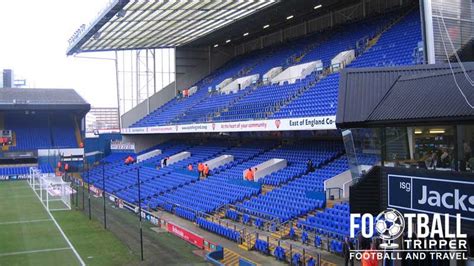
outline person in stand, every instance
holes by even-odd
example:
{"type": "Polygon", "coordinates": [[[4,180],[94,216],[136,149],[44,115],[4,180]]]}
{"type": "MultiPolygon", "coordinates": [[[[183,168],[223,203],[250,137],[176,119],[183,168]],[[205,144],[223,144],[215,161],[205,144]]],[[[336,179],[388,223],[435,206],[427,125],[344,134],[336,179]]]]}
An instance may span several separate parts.
{"type": "Polygon", "coordinates": [[[167,166],[168,157],[166,157],[162,160],[161,164],[161,168],[163,168],[167,166]]]}
{"type": "Polygon", "coordinates": [[[449,154],[448,149],[444,148],[442,153],[440,157],[442,167],[449,167],[450,165],[450,158],[449,154]]]}
{"type": "Polygon", "coordinates": [[[254,181],[254,174],[252,169],[250,167],[245,174],[245,177],[247,181],[254,181]]]}
{"type": "Polygon", "coordinates": [[[306,174],[311,173],[309,172],[314,172],[315,168],[314,170],[314,166],[313,163],[311,159],[308,159],[307,164],[306,174]]]}
{"type": "Polygon", "coordinates": [[[349,265],[353,266],[354,264],[354,260],[350,258],[350,251],[355,249],[354,248],[353,243],[350,241],[349,237],[346,237],[343,246],[343,253],[345,260],[345,266],[349,265]]]}
{"type": "Polygon", "coordinates": [[[204,166],[203,173],[204,171],[204,176],[206,179],[209,175],[209,172],[210,170],[207,164],[205,164],[204,166]]]}
{"type": "Polygon", "coordinates": [[[433,151],[432,155],[431,156],[431,163],[430,167],[432,167],[435,171],[437,166],[438,160],[438,156],[436,151],[433,151]]]}
{"type": "Polygon", "coordinates": [[[198,163],[198,168],[199,178],[203,177],[204,166],[203,163],[199,162],[201,163],[198,163]]]}
{"type": "Polygon", "coordinates": [[[130,155],[125,159],[125,164],[128,165],[132,164],[134,161],[133,157],[130,155]]]}
{"type": "Polygon", "coordinates": [[[189,163],[187,168],[189,172],[190,171],[193,171],[193,165],[190,163],[189,163]]]}
{"type": "Polygon", "coordinates": [[[66,163],[64,165],[64,180],[68,182],[70,181],[70,177],[68,175],[69,169],[69,165],[70,164],[66,163]]]}

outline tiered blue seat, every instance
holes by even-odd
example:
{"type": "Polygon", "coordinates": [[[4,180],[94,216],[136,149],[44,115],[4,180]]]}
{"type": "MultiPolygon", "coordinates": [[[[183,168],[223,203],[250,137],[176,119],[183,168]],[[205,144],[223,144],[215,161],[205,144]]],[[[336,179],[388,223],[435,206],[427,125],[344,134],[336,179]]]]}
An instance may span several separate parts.
{"type": "MultiPolygon", "coordinates": [[[[283,222],[292,219],[297,216],[303,215],[315,209],[324,207],[322,201],[307,196],[307,192],[324,191],[324,181],[329,178],[334,176],[348,169],[347,163],[347,159],[343,158],[337,160],[322,168],[294,180],[263,195],[257,197],[236,206],[239,211],[270,220],[277,219],[283,222]],[[346,163],[341,166],[340,160],[346,160],[346,163]]],[[[334,151],[342,151],[342,146],[339,145],[338,148],[334,147],[334,151]]]]}
{"type": "Polygon", "coordinates": [[[53,148],[47,116],[39,115],[29,115],[11,114],[7,113],[5,116],[5,129],[12,130],[16,136],[16,146],[11,146],[10,150],[14,151],[21,150],[27,150],[49,148],[53,148]]]}
{"type": "Polygon", "coordinates": [[[283,104],[287,101],[291,100],[297,92],[302,90],[304,87],[309,86],[314,81],[314,77],[310,76],[303,80],[293,84],[275,85],[277,84],[258,87],[257,89],[243,98],[232,106],[226,111],[221,113],[220,116],[214,118],[213,121],[229,121],[240,120],[259,119],[266,118],[267,114],[274,112],[276,107],[283,104]]]}
{"type": "Polygon", "coordinates": [[[265,241],[260,239],[256,239],[255,244],[255,249],[260,252],[267,255],[269,254],[269,246],[268,242],[265,241]]]}
{"type": "Polygon", "coordinates": [[[51,132],[52,136],[53,146],[59,148],[71,148],[78,147],[78,143],[76,138],[74,120],[70,117],[65,117],[59,116],[51,119],[51,132]]]}
{"type": "Polygon", "coordinates": [[[120,152],[112,152],[112,153],[105,157],[101,159],[101,162],[110,163],[124,162],[124,160],[129,156],[133,156],[131,157],[136,158],[136,155],[132,153],[120,152]]]}
{"type": "Polygon", "coordinates": [[[132,127],[141,127],[174,124],[198,123],[216,121],[236,121],[256,119],[301,117],[335,115],[337,107],[337,93],[339,74],[330,75],[321,79],[318,83],[314,84],[317,79],[316,75],[310,75],[302,81],[292,84],[262,86],[254,88],[248,88],[235,94],[223,95],[208,92],[209,88],[213,88],[227,78],[236,78],[248,75],[257,74],[261,76],[274,67],[280,66],[284,68],[297,64],[320,60],[325,68],[330,66],[331,59],[341,52],[355,48],[357,57],[348,67],[385,66],[414,64],[413,51],[421,40],[419,12],[415,10],[392,27],[383,32],[377,43],[365,51],[365,46],[358,45],[372,39],[400,15],[399,11],[369,18],[313,34],[304,38],[254,51],[244,55],[238,56],[202,80],[195,84],[198,89],[194,95],[184,99],[174,99],[170,101],[135,123],[132,127]]]}
{"type": "Polygon", "coordinates": [[[179,188],[176,190],[157,197],[152,198],[149,203],[150,208],[154,209],[160,206],[164,208],[170,204],[184,207],[199,212],[211,212],[224,205],[243,200],[260,192],[260,187],[250,187],[240,183],[242,180],[242,174],[244,170],[257,164],[264,161],[258,156],[275,144],[271,142],[260,141],[259,143],[249,143],[239,147],[235,147],[225,151],[226,154],[230,154],[234,156],[234,161],[218,168],[212,171],[212,175],[208,179],[201,181],[179,188]],[[258,148],[248,148],[253,146],[258,146],[258,148]]]}
{"type": "Polygon", "coordinates": [[[225,237],[231,240],[236,242],[240,242],[241,239],[240,232],[231,229],[221,225],[212,222],[205,219],[201,217],[200,217],[196,219],[196,223],[202,228],[206,230],[210,231],[225,237]]]}
{"type": "MultiPolygon", "coordinates": [[[[383,33],[377,43],[356,58],[348,67],[369,67],[407,65],[415,64],[413,52],[421,38],[421,28],[419,15],[419,11],[414,10],[399,22],[383,33]]],[[[318,116],[335,115],[337,108],[339,77],[339,73],[335,73],[323,78],[317,83],[295,100],[282,108],[271,116],[271,118],[318,116]]],[[[331,58],[344,49],[338,49],[339,46],[331,46],[332,41],[328,41],[322,45],[318,46],[310,53],[303,58],[303,61],[311,61],[317,58],[322,59],[325,64],[329,63],[331,58]],[[323,54],[329,54],[324,57],[323,54]]],[[[348,39],[361,37],[355,33],[359,30],[352,27],[359,27],[359,23],[347,27],[348,39]]],[[[367,32],[375,33],[374,29],[374,25],[360,25],[361,29],[367,26],[371,29],[367,32]]],[[[351,46],[355,45],[354,39],[346,44],[351,46]]],[[[383,25],[387,20],[381,20],[383,25]]],[[[337,40],[340,38],[335,38],[331,40],[337,40]]]]}
{"type": "MultiPolygon", "coordinates": [[[[8,167],[0,167],[0,176],[7,176],[24,175],[28,175],[30,170],[30,166],[12,166],[8,167]]],[[[39,164],[38,167],[41,171],[43,173],[53,173],[54,171],[53,167],[51,165],[47,164],[39,164]]]]}
{"type": "Polygon", "coordinates": [[[5,115],[4,128],[8,130],[12,130],[15,136],[16,141],[16,145],[8,147],[10,151],[18,151],[42,149],[61,148],[74,148],[79,146],[76,138],[74,122],[73,118],[68,116],[57,116],[51,117],[47,114],[29,113],[31,114],[7,113],[5,115]]]}
{"type": "Polygon", "coordinates": [[[328,237],[339,241],[343,241],[350,233],[350,212],[348,203],[343,203],[341,204],[337,204],[332,208],[328,208],[321,212],[313,216],[308,216],[306,220],[300,220],[297,225],[304,230],[309,231],[315,232],[319,235],[323,235],[328,237]]]}

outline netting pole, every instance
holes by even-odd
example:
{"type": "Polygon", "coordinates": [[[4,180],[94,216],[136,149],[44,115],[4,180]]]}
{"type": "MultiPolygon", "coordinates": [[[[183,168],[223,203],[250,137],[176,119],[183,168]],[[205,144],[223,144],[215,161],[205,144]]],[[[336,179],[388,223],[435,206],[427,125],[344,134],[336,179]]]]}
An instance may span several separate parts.
{"type": "Polygon", "coordinates": [[[143,241],[142,222],[142,216],[141,201],[141,197],[140,172],[140,167],[137,167],[137,172],[138,190],[138,198],[139,214],[139,218],[140,236],[140,242],[141,254],[141,258],[142,262],[144,260],[143,249],[143,241]]]}
{"type": "Polygon", "coordinates": [[[43,189],[42,187],[43,187],[42,181],[41,177],[39,181],[40,181],[40,194],[41,202],[44,206],[44,204],[42,196],[43,192],[42,193],[43,189]]]}
{"type": "Polygon", "coordinates": [[[89,220],[91,220],[91,204],[90,191],[90,187],[91,185],[89,179],[90,181],[90,170],[88,165],[87,177],[89,178],[87,178],[88,182],[88,208],[89,220]]]}
{"type": "Polygon", "coordinates": [[[49,212],[49,194],[47,190],[48,189],[47,187],[45,192],[46,194],[46,203],[47,209],[49,212]]]}
{"type": "Polygon", "coordinates": [[[79,201],[78,195],[79,191],[78,192],[79,186],[78,181],[80,180],[78,179],[75,177],[74,176],[74,180],[76,188],[76,208],[78,208],[79,204],[78,200],[79,201]]]}
{"type": "MultiPolygon", "coordinates": [[[[71,205],[72,207],[75,203],[75,199],[74,197],[75,195],[71,193],[69,196],[70,200],[72,204],[71,205]]],[[[67,182],[68,178],[68,176],[66,170],[64,172],[64,182],[67,182]]],[[[74,188],[74,185],[72,181],[70,184],[71,192],[74,188]]]]}
{"type": "Polygon", "coordinates": [[[102,190],[103,198],[103,203],[104,221],[104,229],[107,229],[106,214],[106,201],[105,178],[105,164],[106,163],[102,164],[102,176],[103,192],[102,190]]]}
{"type": "Polygon", "coordinates": [[[84,172],[85,168],[85,161],[83,161],[83,169],[81,177],[82,183],[82,210],[84,211],[85,206],[84,191],[84,184],[85,180],[84,182],[85,170],[84,172]]]}

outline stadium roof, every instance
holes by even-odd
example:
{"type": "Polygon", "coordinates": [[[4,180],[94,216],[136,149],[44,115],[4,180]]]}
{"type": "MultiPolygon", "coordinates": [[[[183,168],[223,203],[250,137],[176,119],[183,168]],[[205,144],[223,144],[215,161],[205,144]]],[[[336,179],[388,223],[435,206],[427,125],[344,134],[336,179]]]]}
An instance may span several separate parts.
{"type": "Polygon", "coordinates": [[[74,89],[36,89],[14,88],[0,88],[0,110],[4,111],[7,110],[76,110],[80,112],[87,112],[90,110],[90,106],[74,89]]]}
{"type": "Polygon", "coordinates": [[[458,64],[453,64],[453,71],[448,64],[425,65],[406,67],[346,69],[342,72],[339,88],[339,100],[336,121],[338,128],[351,128],[373,126],[379,127],[406,124],[418,125],[426,123],[436,124],[470,122],[474,121],[474,109],[469,106],[468,102],[474,105],[474,90],[465,75],[474,76],[474,63],[463,63],[466,70],[465,74],[458,64]]]}
{"type": "Polygon", "coordinates": [[[251,14],[279,2],[280,0],[196,0],[163,0],[159,1],[137,0],[114,0],[89,27],[83,26],[69,39],[70,45],[66,54],[70,55],[78,52],[135,49],[139,49],[180,46],[203,36],[251,14]]]}

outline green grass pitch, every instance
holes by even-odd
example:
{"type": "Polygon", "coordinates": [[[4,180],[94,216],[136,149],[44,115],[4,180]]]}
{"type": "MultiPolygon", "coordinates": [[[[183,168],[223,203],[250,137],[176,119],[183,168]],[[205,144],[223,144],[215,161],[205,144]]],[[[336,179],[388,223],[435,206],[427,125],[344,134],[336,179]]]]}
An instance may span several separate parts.
{"type": "MultiPolygon", "coordinates": [[[[48,265],[81,265],[79,260],[38,198],[26,181],[8,181],[0,183],[0,266],[7,265],[48,265]]],[[[146,239],[145,262],[140,261],[138,245],[134,244],[132,249],[109,230],[104,230],[102,223],[94,218],[90,221],[82,210],[71,210],[69,211],[52,211],[52,215],[72,245],[86,265],[176,265],[207,265],[203,259],[193,254],[194,247],[188,243],[169,233],[156,233],[151,230],[153,226],[147,223],[144,224],[144,235],[146,239]]],[[[111,225],[125,225],[123,229],[125,236],[138,236],[137,228],[132,226],[128,228],[125,224],[129,225],[136,224],[138,217],[123,210],[110,208],[107,216],[111,225]]],[[[93,203],[101,207],[102,199],[94,199],[93,203]]],[[[94,208],[93,217],[102,215],[94,208]]]]}
{"type": "MultiPolygon", "coordinates": [[[[13,182],[0,182],[0,265],[81,265],[79,260],[33,191],[25,181],[15,181],[13,182]]],[[[139,258],[133,254],[111,233],[103,229],[102,225],[96,221],[89,221],[81,212],[73,211],[57,211],[52,213],[54,217],[84,262],[88,265],[123,265],[138,264],[139,258]]]]}

